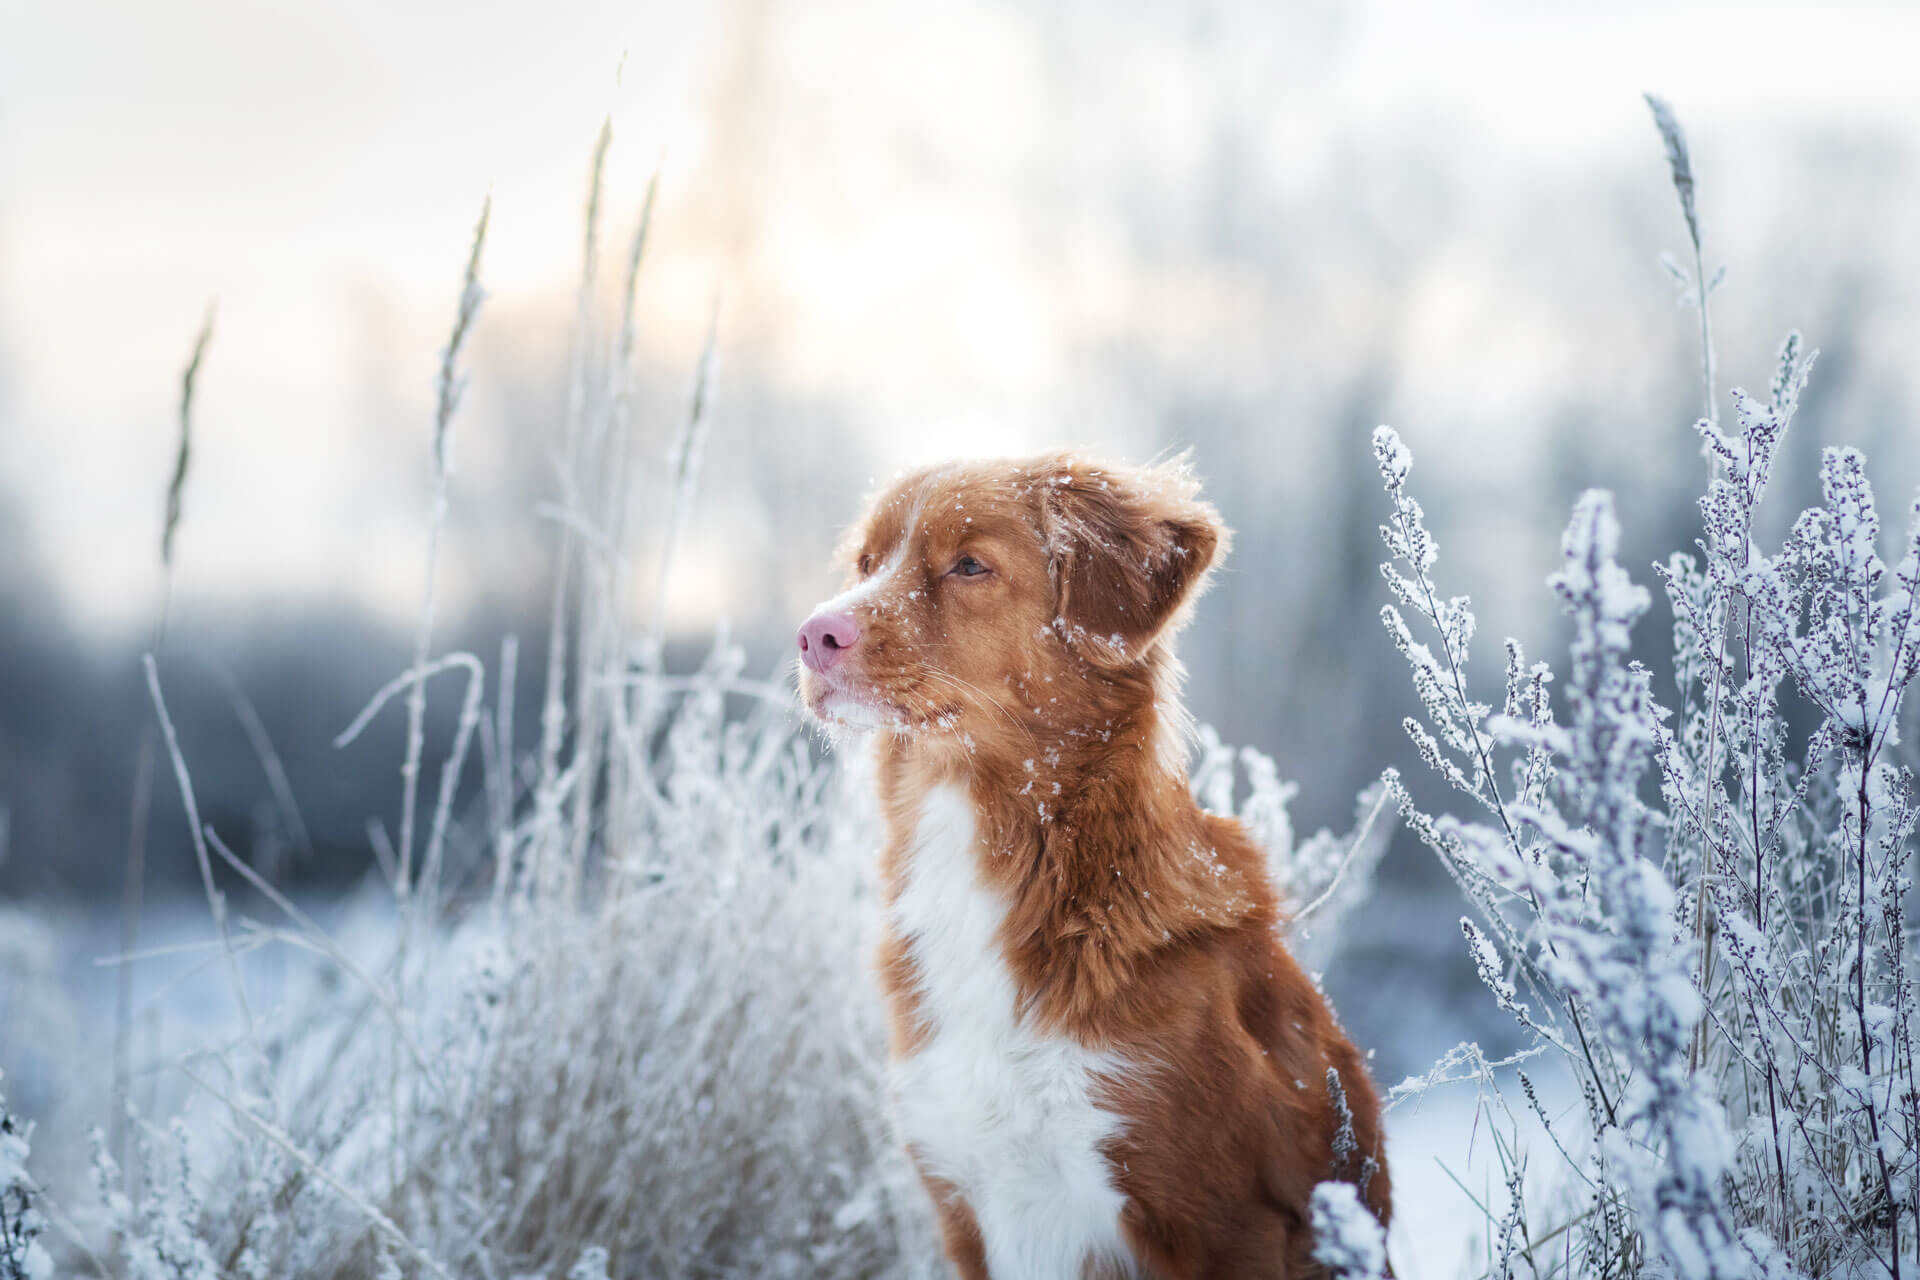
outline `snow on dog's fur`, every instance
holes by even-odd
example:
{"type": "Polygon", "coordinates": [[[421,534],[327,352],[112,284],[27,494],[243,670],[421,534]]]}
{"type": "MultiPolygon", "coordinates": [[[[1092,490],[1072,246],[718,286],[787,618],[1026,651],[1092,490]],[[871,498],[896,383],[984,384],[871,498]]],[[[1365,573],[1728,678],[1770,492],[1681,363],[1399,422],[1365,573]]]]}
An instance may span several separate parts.
{"type": "Polygon", "coordinates": [[[888,835],[882,863],[889,914],[879,967],[892,1012],[891,1089],[899,1129],[939,1210],[947,1254],[965,1277],[1314,1277],[1309,1200],[1320,1181],[1349,1180],[1384,1224],[1390,1203],[1375,1091],[1358,1055],[1278,937],[1279,909],[1259,852],[1236,822],[1202,812],[1187,790],[1185,723],[1171,641],[1227,542],[1227,531],[1181,466],[1126,470],[1058,454],[1026,460],[951,464],[907,477],[875,500],[843,550],[849,585],[802,627],[802,696],[829,725],[873,729],[888,835]]]}

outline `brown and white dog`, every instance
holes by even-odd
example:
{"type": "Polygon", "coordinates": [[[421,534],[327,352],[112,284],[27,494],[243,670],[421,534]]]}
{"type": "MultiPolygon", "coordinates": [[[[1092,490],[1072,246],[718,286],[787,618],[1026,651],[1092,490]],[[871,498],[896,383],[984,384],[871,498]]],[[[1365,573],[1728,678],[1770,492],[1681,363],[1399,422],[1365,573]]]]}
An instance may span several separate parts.
{"type": "Polygon", "coordinates": [[[902,479],[874,501],[844,548],[848,585],[799,631],[806,705],[829,725],[874,729],[887,840],[882,861],[888,924],[879,964],[892,1015],[890,1087],[899,1130],[938,1208],[947,1255],[965,1278],[1315,1277],[1308,1199],[1321,1180],[1349,1180],[1383,1224],[1390,1210],[1375,1091],[1359,1056],[1278,936],[1281,914],[1260,853],[1237,822],[1202,812],[1188,791],[1186,727],[1171,640],[1224,548],[1228,532],[1182,468],[1125,469],[1054,455],[937,467],[902,479]],[[1352,1116],[1350,1142],[1328,1076],[1332,1070],[1352,1116]]]}

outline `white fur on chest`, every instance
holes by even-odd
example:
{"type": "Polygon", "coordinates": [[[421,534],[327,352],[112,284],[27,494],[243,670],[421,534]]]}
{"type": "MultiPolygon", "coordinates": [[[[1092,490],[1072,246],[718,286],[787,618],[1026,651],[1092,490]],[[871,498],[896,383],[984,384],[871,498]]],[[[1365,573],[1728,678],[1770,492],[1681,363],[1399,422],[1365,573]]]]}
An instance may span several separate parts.
{"type": "Polygon", "coordinates": [[[892,1065],[891,1084],[899,1129],[927,1171],[955,1186],[975,1213],[993,1280],[1078,1280],[1090,1258],[1131,1270],[1117,1220],[1125,1198],[1115,1187],[1100,1145],[1118,1131],[1119,1118],[1094,1103],[1096,1077],[1124,1072],[1125,1062],[1057,1036],[1036,1034],[1015,1015],[1016,988],[997,939],[1006,906],[976,875],[976,822],[970,798],[958,787],[941,786],[926,795],[914,840],[906,852],[890,923],[910,950],[918,980],[919,1006],[928,1034],[916,1051],[892,1065]]]}

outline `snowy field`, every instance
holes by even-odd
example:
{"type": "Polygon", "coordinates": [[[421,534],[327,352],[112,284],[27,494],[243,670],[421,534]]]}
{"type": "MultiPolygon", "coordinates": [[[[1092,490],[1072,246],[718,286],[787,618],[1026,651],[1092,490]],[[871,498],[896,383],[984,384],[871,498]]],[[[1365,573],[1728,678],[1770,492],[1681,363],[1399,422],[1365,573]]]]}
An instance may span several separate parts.
{"type": "MultiPolygon", "coordinates": [[[[86,1160],[87,1130],[110,1110],[115,968],[121,923],[117,911],[62,910],[22,916],[0,914],[0,951],[9,983],[0,1005],[0,1067],[6,1070],[6,1093],[15,1111],[39,1118],[37,1172],[50,1197],[84,1220],[91,1176],[86,1160]]],[[[1463,1143],[1477,1128],[1478,1089],[1470,1082],[1438,1088],[1391,1111],[1386,1122],[1397,1209],[1389,1243],[1397,1274],[1407,1280],[1453,1280],[1485,1264],[1486,1230],[1477,1202],[1500,1208],[1507,1191],[1487,1133],[1463,1143]]],[[[220,976],[218,940],[203,900],[188,898],[152,904],[142,916],[135,1096],[144,1114],[158,1117],[192,1103],[192,1113],[208,1120],[212,1114],[163,1067],[228,1042],[240,1032],[230,990],[220,976]]],[[[320,975],[331,967],[307,953],[280,947],[256,952],[248,961],[249,999],[262,1020],[274,1020],[327,984],[320,975]]],[[[353,902],[304,900],[301,908],[336,932],[366,964],[376,964],[394,930],[391,905],[383,894],[368,893],[353,902]]]]}

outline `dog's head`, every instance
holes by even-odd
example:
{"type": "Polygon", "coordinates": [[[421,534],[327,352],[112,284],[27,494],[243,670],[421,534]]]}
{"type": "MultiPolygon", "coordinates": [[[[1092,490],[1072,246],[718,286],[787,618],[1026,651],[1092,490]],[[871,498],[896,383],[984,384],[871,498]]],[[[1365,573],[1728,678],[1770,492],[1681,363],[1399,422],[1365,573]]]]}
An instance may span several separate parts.
{"type": "Polygon", "coordinates": [[[799,632],[801,692],[810,710],[828,723],[911,735],[940,734],[968,743],[1011,733],[1098,731],[1087,718],[1122,686],[1150,684],[1168,644],[1224,546],[1228,533],[1184,467],[1115,468],[1063,453],[1022,460],[953,463],[907,476],[879,495],[849,533],[841,552],[847,589],[819,607],[799,632]]]}

